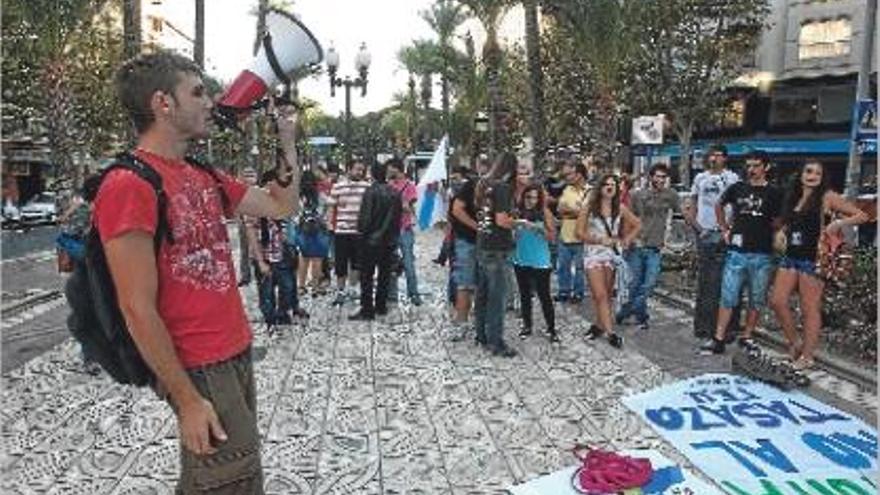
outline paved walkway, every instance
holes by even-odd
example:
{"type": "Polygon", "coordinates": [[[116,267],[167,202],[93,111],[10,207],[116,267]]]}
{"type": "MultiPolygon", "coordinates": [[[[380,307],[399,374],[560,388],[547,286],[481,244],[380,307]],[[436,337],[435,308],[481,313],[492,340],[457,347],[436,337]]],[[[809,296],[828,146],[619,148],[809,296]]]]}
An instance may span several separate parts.
{"type": "MultiPolygon", "coordinates": [[[[425,261],[434,256],[439,236],[435,232],[420,238],[421,285],[427,304],[418,309],[402,303],[381,321],[352,324],[345,317],[356,308],[330,309],[329,296],[302,302],[312,314],[311,321],[271,337],[255,323],[259,414],[267,492],[281,494],[471,494],[502,493],[507,486],[575,463],[568,450],[576,443],[597,444],[616,449],[650,447],[685,465],[689,463],[621,404],[619,398],[692,374],[717,366],[720,361],[701,361],[670,338],[662,338],[675,356],[671,364],[658,355],[655,332],[634,336],[622,351],[583,339],[587,324],[581,308],[556,307],[564,344],[555,347],[539,335],[521,342],[508,331],[508,341],[521,352],[516,359],[492,358],[469,341],[454,344],[447,341],[443,300],[445,273],[425,261]]],[[[106,377],[94,378],[81,372],[75,345],[68,341],[4,376],[3,406],[0,418],[4,451],[1,461],[3,493],[98,494],[171,494],[177,473],[176,427],[170,409],[148,391],[117,386],[106,377]]],[[[656,332],[669,331],[671,336],[686,331],[682,314],[666,310],[657,316],[656,332]]],[[[857,391],[844,399],[836,398],[848,411],[876,417],[876,406],[857,391]]],[[[254,288],[245,290],[251,316],[257,318],[254,288]]],[[[508,314],[508,328],[517,328],[512,314],[508,314]]]]}

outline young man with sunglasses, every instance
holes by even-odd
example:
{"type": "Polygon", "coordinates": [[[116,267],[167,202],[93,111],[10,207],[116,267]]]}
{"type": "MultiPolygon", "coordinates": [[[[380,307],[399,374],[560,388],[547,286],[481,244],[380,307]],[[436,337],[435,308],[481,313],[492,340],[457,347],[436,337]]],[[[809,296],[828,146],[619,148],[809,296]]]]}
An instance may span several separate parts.
{"type": "Polygon", "coordinates": [[[642,229],[632,247],[626,251],[625,256],[631,275],[629,299],[616,315],[617,325],[621,324],[631,316],[635,316],[637,323],[642,330],[649,329],[649,316],[647,310],[647,301],[656,285],[661,267],[661,250],[664,244],[667,222],[671,213],[681,213],[679,196],[668,186],[669,168],[663,164],[655,164],[649,171],[650,182],[648,187],[634,191],[631,196],[631,206],[633,213],[642,221],[642,229]]]}

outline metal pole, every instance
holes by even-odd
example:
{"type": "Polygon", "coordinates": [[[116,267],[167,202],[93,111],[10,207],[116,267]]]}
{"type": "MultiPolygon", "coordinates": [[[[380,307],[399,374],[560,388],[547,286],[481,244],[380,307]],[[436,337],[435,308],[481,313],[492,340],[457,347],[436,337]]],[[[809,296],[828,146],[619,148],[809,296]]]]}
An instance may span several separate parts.
{"type": "Polygon", "coordinates": [[[864,28],[862,32],[862,50],[857,82],[857,87],[853,115],[853,133],[850,140],[849,155],[847,170],[847,180],[845,186],[846,197],[853,198],[857,196],[860,188],[861,170],[861,158],[855,138],[855,131],[857,127],[855,120],[857,113],[855,109],[859,101],[869,97],[869,88],[870,70],[876,27],[877,0],[867,0],[866,10],[864,18],[864,28]]]}
{"type": "Polygon", "coordinates": [[[351,84],[349,80],[344,81],[345,93],[345,136],[346,158],[346,168],[352,159],[351,140],[351,120],[350,97],[351,84]]]}

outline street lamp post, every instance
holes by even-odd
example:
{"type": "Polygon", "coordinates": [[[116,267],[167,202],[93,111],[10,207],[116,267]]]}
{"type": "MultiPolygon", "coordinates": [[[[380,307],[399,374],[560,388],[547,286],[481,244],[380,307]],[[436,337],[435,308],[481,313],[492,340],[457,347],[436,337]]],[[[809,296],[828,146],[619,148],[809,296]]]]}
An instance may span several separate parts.
{"type": "Polygon", "coordinates": [[[345,119],[344,123],[345,135],[345,148],[346,164],[352,159],[351,126],[351,98],[350,93],[352,87],[361,88],[361,97],[365,96],[367,91],[367,78],[369,66],[371,62],[371,56],[367,50],[365,43],[362,43],[358,52],[355,58],[355,66],[359,76],[353,79],[347,76],[344,79],[337,76],[337,70],[339,66],[339,55],[335,48],[331,46],[326,53],[326,58],[330,81],[331,96],[335,98],[335,87],[345,87],[345,119]]]}

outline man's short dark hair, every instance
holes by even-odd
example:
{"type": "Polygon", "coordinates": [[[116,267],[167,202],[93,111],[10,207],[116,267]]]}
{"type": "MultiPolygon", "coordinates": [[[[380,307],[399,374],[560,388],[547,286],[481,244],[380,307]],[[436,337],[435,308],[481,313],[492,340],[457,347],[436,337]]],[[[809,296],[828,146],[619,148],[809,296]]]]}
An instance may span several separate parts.
{"type": "Polygon", "coordinates": [[[462,177],[467,177],[471,175],[472,175],[473,171],[469,168],[465,166],[459,165],[454,167],[453,166],[452,173],[454,174],[458,174],[464,176],[462,177]]]}
{"type": "Polygon", "coordinates": [[[649,177],[653,177],[657,171],[663,172],[669,175],[669,168],[666,164],[662,163],[658,163],[651,166],[649,170],[649,177]]]}
{"type": "Polygon", "coordinates": [[[726,157],[728,156],[728,149],[724,144],[716,142],[710,145],[707,151],[708,154],[716,153],[716,152],[721,154],[726,157]]]}
{"type": "Polygon", "coordinates": [[[118,97],[123,107],[128,114],[138,134],[146,131],[155,120],[150,101],[155,91],[161,91],[170,95],[174,99],[174,89],[180,81],[182,73],[190,73],[201,77],[202,73],[197,64],[190,59],[169,51],[162,50],[152,53],[142,54],[124,63],[117,72],[115,78],[115,84],[118,97]]]}
{"type": "Polygon", "coordinates": [[[363,163],[366,168],[366,164],[364,164],[362,160],[358,159],[352,159],[347,162],[345,168],[346,172],[350,172],[355,164],[361,163],[362,165],[363,163]]]}
{"type": "Polygon", "coordinates": [[[402,160],[398,158],[389,158],[385,163],[385,167],[388,168],[392,167],[402,172],[406,171],[405,170],[405,166],[402,160]]]}
{"type": "Polygon", "coordinates": [[[387,169],[389,165],[389,161],[384,164],[377,162],[371,166],[370,172],[374,182],[381,183],[385,183],[386,179],[387,169]]]}
{"type": "Polygon", "coordinates": [[[745,161],[757,161],[761,162],[765,166],[770,165],[770,159],[769,155],[765,152],[760,150],[751,150],[745,157],[745,161]]]}

